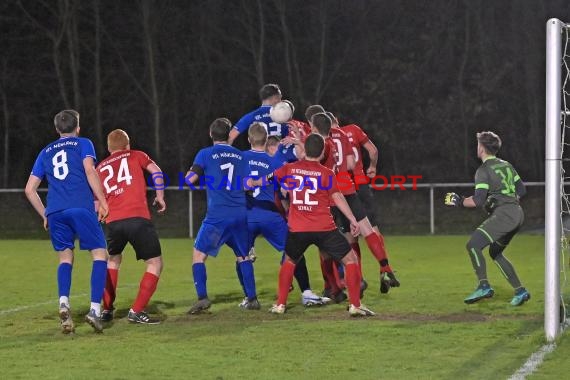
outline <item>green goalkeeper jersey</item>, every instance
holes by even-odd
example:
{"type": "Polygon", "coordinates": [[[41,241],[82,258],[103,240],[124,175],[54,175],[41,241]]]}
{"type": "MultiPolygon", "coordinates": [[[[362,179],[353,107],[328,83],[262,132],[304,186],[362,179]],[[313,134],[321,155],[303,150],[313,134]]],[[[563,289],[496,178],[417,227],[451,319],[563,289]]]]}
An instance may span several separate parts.
{"type": "Polygon", "coordinates": [[[514,167],[507,161],[492,156],[487,158],[477,170],[475,176],[475,189],[485,189],[488,191],[487,196],[487,203],[492,200],[493,208],[507,204],[520,204],[516,193],[516,188],[515,183],[521,179],[514,167]]]}

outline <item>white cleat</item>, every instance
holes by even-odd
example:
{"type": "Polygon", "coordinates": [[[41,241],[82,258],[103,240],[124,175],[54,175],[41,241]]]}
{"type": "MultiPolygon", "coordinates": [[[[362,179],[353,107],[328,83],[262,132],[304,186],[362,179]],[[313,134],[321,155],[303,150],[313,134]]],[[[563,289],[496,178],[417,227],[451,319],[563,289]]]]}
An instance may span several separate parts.
{"type": "Polygon", "coordinates": [[[269,311],[270,313],[275,314],[284,314],[286,310],[286,305],[282,304],[278,304],[280,305],[273,305],[269,311]]]}
{"type": "Polygon", "coordinates": [[[366,307],[366,306],[362,304],[358,307],[355,306],[351,304],[348,311],[350,315],[350,316],[354,317],[367,316],[374,316],[377,314],[366,307]]]}
{"type": "Polygon", "coordinates": [[[331,302],[331,299],[327,297],[323,297],[319,296],[309,289],[310,290],[305,290],[302,295],[302,303],[304,307],[319,306],[325,305],[330,302],[331,302]]]}
{"type": "Polygon", "coordinates": [[[69,306],[64,303],[60,304],[59,312],[60,324],[62,329],[62,333],[65,334],[73,334],[75,330],[75,327],[73,321],[71,317],[71,314],[69,306]]]}

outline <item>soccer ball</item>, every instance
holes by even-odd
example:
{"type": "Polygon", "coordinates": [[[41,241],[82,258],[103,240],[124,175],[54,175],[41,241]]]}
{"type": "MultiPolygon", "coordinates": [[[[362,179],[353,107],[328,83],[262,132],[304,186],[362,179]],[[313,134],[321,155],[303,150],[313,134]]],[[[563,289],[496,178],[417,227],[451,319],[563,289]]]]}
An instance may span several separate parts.
{"type": "Polygon", "coordinates": [[[270,116],[273,121],[277,123],[286,123],[292,119],[293,115],[293,109],[291,103],[287,101],[280,101],[271,107],[270,112],[270,116]]]}

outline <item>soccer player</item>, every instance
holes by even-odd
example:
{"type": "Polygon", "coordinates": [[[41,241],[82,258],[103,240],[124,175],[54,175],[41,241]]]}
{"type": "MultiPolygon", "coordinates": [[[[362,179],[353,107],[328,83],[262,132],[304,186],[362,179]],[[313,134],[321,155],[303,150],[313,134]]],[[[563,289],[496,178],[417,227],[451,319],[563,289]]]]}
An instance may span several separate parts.
{"type": "Polygon", "coordinates": [[[259,95],[262,103],[260,107],[253,111],[245,115],[238,121],[230,132],[228,143],[231,145],[238,136],[246,131],[252,123],[257,122],[263,123],[267,129],[269,136],[278,136],[279,138],[283,138],[289,134],[289,127],[286,123],[282,124],[274,122],[271,118],[269,113],[272,106],[281,101],[282,95],[279,85],[275,84],[265,84],[259,91],[259,95]]]}
{"type": "Polygon", "coordinates": [[[514,290],[514,296],[509,303],[514,306],[520,306],[530,299],[530,294],[522,285],[511,262],[503,255],[503,251],[520,228],[524,219],[524,214],[519,202],[520,198],[526,194],[526,189],[524,184],[514,167],[507,161],[497,158],[496,155],[502,144],[501,139],[491,131],[477,133],[477,156],[482,162],[475,175],[475,194],[466,198],[455,193],[448,193],[445,198],[445,204],[449,206],[472,208],[483,207],[490,215],[472,234],[466,247],[478,280],[478,286],[474,292],[464,299],[464,303],[471,304],[483,299],[492,297],[494,292],[487,278],[486,263],[482,251],[485,247],[489,246],[489,254],[514,290]]]}
{"type": "Polygon", "coordinates": [[[321,136],[313,134],[308,136],[305,142],[306,159],[288,164],[275,171],[275,180],[286,189],[291,200],[288,222],[289,230],[285,251],[285,259],[280,269],[277,302],[269,311],[280,315],[285,312],[289,290],[296,264],[303,256],[305,251],[310,245],[315,244],[321,252],[325,252],[337,261],[342,261],[346,269],[346,281],[350,304],[348,313],[352,316],[371,316],[376,314],[360,303],[360,277],[356,255],[335,225],[330,210],[332,202],[344,213],[351,223],[351,230],[353,234],[359,234],[359,226],[337,186],[334,172],[319,163],[322,157],[325,143],[321,136]]]}
{"type": "MultiPolygon", "coordinates": [[[[278,209],[275,202],[275,187],[269,183],[264,186],[257,187],[252,192],[246,192],[248,229],[249,233],[249,248],[253,248],[256,237],[261,235],[279,252],[284,252],[288,230],[286,221],[278,209]]],[[[266,152],[267,132],[264,126],[260,123],[253,123],[248,129],[248,138],[251,145],[251,150],[243,152],[249,167],[249,175],[256,178],[269,175],[284,164],[286,160],[291,158],[287,153],[293,149],[285,147],[275,149],[276,155],[272,156],[266,152]]],[[[295,275],[302,294],[302,305],[307,306],[322,305],[331,299],[324,299],[313,292],[310,287],[308,271],[303,257],[295,269],[295,275]]],[[[247,299],[244,299],[243,305],[247,305],[247,299]]],[[[239,277],[240,273],[239,268],[236,268],[239,277]]]]}
{"type": "MultiPolygon", "coordinates": [[[[361,233],[364,237],[368,247],[379,263],[380,267],[380,292],[386,293],[390,287],[399,287],[400,283],[397,279],[390,265],[383,242],[373,229],[361,203],[355,192],[354,184],[348,173],[354,166],[354,158],[351,147],[346,137],[338,127],[332,128],[333,124],[336,124],[336,119],[331,117],[325,113],[320,113],[313,116],[311,122],[313,132],[334,141],[334,146],[331,145],[330,152],[326,158],[324,165],[330,168],[330,165],[336,165],[340,170],[342,181],[342,188],[345,194],[346,200],[354,213],[359,224],[361,233]],[[333,161],[333,150],[335,147],[336,162],[333,161]]],[[[327,273],[327,283],[332,286],[331,290],[333,294],[338,293],[331,276],[329,266],[325,266],[327,273]]]]}
{"type": "Polygon", "coordinates": [[[96,157],[93,145],[89,139],[80,137],[79,113],[73,110],[63,110],[54,117],[55,128],[61,138],[45,146],[37,157],[25,189],[26,196],[38,214],[43,218],[44,228],[49,230],[51,242],[59,257],[57,276],[59,296],[59,317],[63,334],[74,333],[74,325],[71,315],[69,301],[75,245],[74,240],[79,237],[80,249],[90,251],[93,259],[91,278],[91,305],[85,319],[98,334],[104,329],[101,320],[101,301],[104,289],[107,264],[107,253],[104,235],[99,221],[103,221],[108,213],[108,206],[95,166],[96,157]],[[47,208],[38,195],[37,189],[45,176],[48,183],[47,208]],[[95,197],[98,202],[98,209],[95,213],[95,197]]]}
{"type": "Polygon", "coordinates": [[[243,180],[249,173],[247,162],[242,152],[228,144],[231,122],[225,118],[218,118],[212,122],[209,128],[213,146],[200,150],[196,156],[193,164],[187,174],[185,180],[192,184],[199,181],[201,185],[207,187],[207,211],[195,241],[194,248],[192,269],[198,300],[189,310],[188,314],[195,314],[206,310],[212,305],[208,297],[206,283],[206,270],[205,261],[209,256],[216,257],[221,246],[226,244],[235,252],[247,302],[243,307],[252,311],[260,308],[256,292],[253,264],[248,257],[248,237],[246,211],[246,202],[243,180]]]}
{"type": "Polygon", "coordinates": [[[103,184],[109,206],[109,214],[107,218],[107,238],[109,257],[102,315],[102,321],[112,321],[120,266],[122,261],[122,252],[128,242],[133,246],[137,260],[145,260],[146,270],[141,280],[137,296],[128,313],[128,322],[144,324],[158,324],[159,320],[153,319],[145,312],[145,308],[156,289],[163,266],[160,243],[155,229],[151,221],[147,203],[144,170],[150,173],[156,192],[154,204],[158,205],[158,212],[163,213],[166,209],[164,198],[164,186],[161,169],[157,165],[146,153],[136,150],[131,150],[129,137],[126,132],[117,128],[107,135],[107,144],[110,155],[96,167],[103,184]]]}
{"type": "MultiPolygon", "coordinates": [[[[365,132],[357,124],[349,124],[341,127],[347,136],[351,144],[355,159],[355,166],[352,171],[353,177],[366,175],[370,178],[376,177],[376,168],[378,160],[378,150],[374,143],[369,138],[365,132]],[[365,173],[362,157],[362,147],[368,152],[370,161],[365,173]]],[[[358,184],[357,189],[357,194],[366,211],[368,218],[376,233],[380,234],[377,222],[373,195],[369,184],[358,184]]]]}

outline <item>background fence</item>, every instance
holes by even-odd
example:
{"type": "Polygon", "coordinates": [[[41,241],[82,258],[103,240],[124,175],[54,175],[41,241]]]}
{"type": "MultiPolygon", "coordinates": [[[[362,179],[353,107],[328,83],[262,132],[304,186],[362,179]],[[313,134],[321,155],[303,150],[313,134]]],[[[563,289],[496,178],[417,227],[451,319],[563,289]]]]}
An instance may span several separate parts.
{"type": "MultiPolygon", "coordinates": [[[[487,216],[483,210],[448,208],[443,203],[445,193],[452,191],[466,195],[472,193],[473,183],[419,183],[416,190],[412,190],[410,185],[406,185],[406,189],[373,191],[375,199],[374,206],[376,210],[380,227],[384,234],[446,234],[469,233],[487,216]]],[[[176,187],[168,187],[166,193],[167,211],[163,216],[153,212],[153,219],[161,237],[194,237],[204,216],[206,208],[206,198],[205,191],[197,191],[181,190],[176,187]]],[[[35,238],[46,237],[40,219],[28,202],[22,189],[0,189],[0,238],[35,238]]],[[[525,222],[523,230],[529,232],[544,232],[544,182],[531,182],[526,184],[528,193],[521,202],[525,211],[525,222]]],[[[46,189],[40,189],[40,195],[45,201],[46,189]]],[[[151,203],[154,192],[149,190],[148,195],[151,203]]]]}

